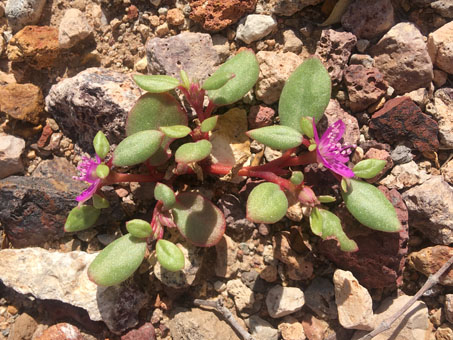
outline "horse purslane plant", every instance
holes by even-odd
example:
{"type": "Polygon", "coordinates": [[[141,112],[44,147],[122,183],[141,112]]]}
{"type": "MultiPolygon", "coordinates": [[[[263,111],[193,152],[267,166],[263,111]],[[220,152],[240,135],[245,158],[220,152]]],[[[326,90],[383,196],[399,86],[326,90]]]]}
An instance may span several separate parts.
{"type": "Polygon", "coordinates": [[[184,255],[178,246],[163,238],[166,228],[176,228],[192,244],[202,247],[214,246],[222,237],[226,226],[225,219],[220,209],[199,193],[190,191],[175,192],[172,185],[178,176],[189,174],[202,178],[209,175],[248,177],[263,180],[249,194],[246,206],[247,218],[256,223],[276,223],[284,217],[291,202],[297,202],[305,208],[312,232],[324,239],[335,238],[343,251],[356,251],[358,245],[343,232],[340,219],[325,206],[330,203],[338,203],[334,196],[316,195],[316,189],[305,184],[303,169],[305,165],[316,164],[329,170],[341,184],[341,195],[348,210],[363,225],[380,231],[397,232],[401,227],[394,208],[382,193],[372,185],[360,180],[374,177],[385,167],[385,161],[368,159],[359,162],[351,168],[349,158],[355,146],[342,143],[345,125],[341,120],[334,122],[320,138],[316,126],[323,115],[331,96],[331,83],[327,72],[317,58],[309,59],[299,66],[286,82],[281,95],[278,111],[281,124],[248,131],[246,135],[268,147],[282,151],[282,156],[268,163],[252,166],[234,166],[213,162],[210,157],[212,149],[210,138],[219,118],[212,115],[218,107],[235,103],[251,90],[258,79],[259,71],[258,63],[253,51],[245,50],[230,59],[202,83],[190,81],[188,75],[182,70],[179,79],[161,75],[134,75],[135,82],[147,93],[140,97],[129,114],[126,125],[126,137],[111,153],[109,143],[100,130],[94,139],[95,160],[84,158],[78,168],[80,173],[76,179],[91,183],[90,187],[75,199],[80,203],[70,213],[65,224],[65,231],[72,232],[87,229],[95,224],[102,209],[110,206],[101,191],[102,186],[123,182],[156,182],[154,192],[155,204],[151,221],[134,219],[126,223],[127,234],[116,240],[103,249],[89,267],[88,276],[96,283],[104,286],[115,285],[129,278],[141,264],[147,249],[155,241],[156,258],[164,269],[171,271],[181,270],[185,264],[184,255]],[[132,173],[118,172],[117,168],[134,166],[145,164],[146,173],[132,173]],[[177,139],[179,147],[172,147],[177,139]]]}

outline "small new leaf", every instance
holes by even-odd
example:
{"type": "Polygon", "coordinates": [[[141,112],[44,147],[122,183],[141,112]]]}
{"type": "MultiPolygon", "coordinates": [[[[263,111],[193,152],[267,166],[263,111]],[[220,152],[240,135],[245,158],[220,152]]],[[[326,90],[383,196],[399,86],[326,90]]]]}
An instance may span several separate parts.
{"type": "Polygon", "coordinates": [[[190,87],[190,81],[188,76],[186,72],[182,69],[181,68],[180,73],[181,85],[187,89],[191,88],[190,87]]]}
{"type": "Polygon", "coordinates": [[[172,189],[168,186],[162,183],[157,183],[154,190],[154,196],[156,200],[161,201],[163,202],[164,206],[166,209],[170,209],[175,205],[176,201],[175,194],[172,189]]]}
{"type": "Polygon", "coordinates": [[[107,208],[110,206],[109,201],[105,198],[97,194],[94,194],[92,198],[93,200],[93,206],[98,209],[102,209],[107,208]]]}
{"type": "Polygon", "coordinates": [[[304,179],[304,176],[302,172],[300,171],[293,171],[290,178],[291,183],[295,184],[293,185],[298,185],[302,183],[304,179]]]}
{"type": "Polygon", "coordinates": [[[306,117],[302,117],[300,121],[300,125],[302,133],[310,139],[314,137],[314,133],[313,128],[312,118],[306,117]]]}
{"type": "Polygon", "coordinates": [[[175,272],[180,270],[184,268],[185,264],[185,260],[184,255],[180,248],[173,243],[166,240],[160,239],[156,245],[156,253],[157,259],[162,267],[169,271],[175,272]]]}
{"type": "Polygon", "coordinates": [[[138,238],[146,238],[150,237],[152,233],[152,229],[149,222],[139,219],[134,219],[127,222],[126,223],[126,228],[131,235],[138,238]]]}
{"type": "Polygon", "coordinates": [[[175,159],[177,163],[186,163],[184,164],[200,161],[208,157],[211,152],[212,148],[212,144],[207,140],[203,139],[193,143],[187,143],[180,146],[177,150],[175,154],[175,159]]]}
{"type": "Polygon", "coordinates": [[[102,159],[104,159],[107,155],[110,149],[110,145],[105,135],[102,131],[98,131],[96,135],[93,140],[93,146],[97,155],[102,159]]]}
{"type": "Polygon", "coordinates": [[[252,221],[258,223],[275,223],[285,216],[288,206],[288,201],[284,193],[277,184],[271,183],[261,183],[252,190],[248,197],[246,211],[247,209],[247,218],[252,221]]]}
{"type": "Polygon", "coordinates": [[[214,130],[215,127],[217,123],[219,115],[218,117],[217,115],[206,119],[202,122],[200,128],[202,133],[203,132],[208,132],[214,130]]]}
{"type": "Polygon", "coordinates": [[[208,90],[215,90],[219,89],[223,86],[230,80],[235,77],[235,74],[231,72],[215,72],[214,74],[205,80],[202,86],[203,89],[208,90]]]}
{"type": "Polygon", "coordinates": [[[332,196],[328,195],[321,195],[317,197],[319,198],[318,199],[320,203],[331,203],[336,201],[336,198],[332,196]]]}
{"type": "Polygon", "coordinates": [[[103,164],[99,164],[96,168],[96,174],[98,178],[104,179],[109,175],[110,169],[107,165],[103,164]]]}
{"type": "Polygon", "coordinates": [[[134,75],[133,78],[134,80],[140,88],[151,93],[161,93],[169,91],[175,88],[179,85],[179,80],[170,76],[164,75],[134,75]]]}
{"type": "Polygon", "coordinates": [[[361,178],[368,179],[375,177],[376,175],[380,173],[385,166],[387,162],[385,160],[371,159],[367,159],[361,161],[354,166],[352,170],[356,176],[361,178]]]}
{"type": "Polygon", "coordinates": [[[317,208],[316,207],[312,209],[309,219],[312,232],[316,235],[321,236],[322,234],[323,221],[322,216],[317,208]]]}
{"type": "Polygon", "coordinates": [[[176,139],[185,137],[190,134],[191,130],[190,128],[184,125],[175,125],[171,126],[164,126],[159,128],[160,132],[161,131],[168,137],[176,139]]]}
{"type": "Polygon", "coordinates": [[[319,209],[319,213],[322,219],[322,239],[336,239],[340,245],[340,250],[350,252],[357,251],[358,247],[355,241],[348,238],[344,232],[339,218],[334,214],[327,210],[319,209]]]}
{"type": "Polygon", "coordinates": [[[261,143],[274,149],[285,150],[296,147],[302,144],[303,138],[302,134],[296,130],[287,126],[275,125],[256,129],[248,131],[247,134],[250,138],[254,139],[261,143]]]}
{"type": "Polygon", "coordinates": [[[89,228],[93,226],[97,220],[100,214],[100,210],[92,206],[85,205],[81,205],[76,207],[72,209],[67,218],[64,228],[65,232],[75,232],[84,230],[89,228]]]}

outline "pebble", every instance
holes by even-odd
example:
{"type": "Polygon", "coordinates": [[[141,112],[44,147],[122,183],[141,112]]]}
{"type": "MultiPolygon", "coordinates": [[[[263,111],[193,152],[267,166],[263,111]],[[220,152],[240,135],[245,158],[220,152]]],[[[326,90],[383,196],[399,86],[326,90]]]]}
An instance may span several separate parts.
{"type": "Polygon", "coordinates": [[[395,164],[402,164],[410,162],[414,157],[415,156],[411,153],[411,149],[404,145],[397,145],[395,149],[391,152],[391,155],[392,159],[395,164]]]}
{"type": "Polygon", "coordinates": [[[263,38],[269,34],[277,27],[277,23],[275,19],[271,16],[255,14],[251,14],[246,17],[240,21],[236,31],[236,38],[241,40],[247,44],[257,41],[263,38]]]}
{"type": "Polygon", "coordinates": [[[421,169],[419,167],[414,161],[411,161],[406,163],[398,165],[394,167],[389,175],[382,179],[379,183],[386,186],[391,189],[399,189],[397,190],[406,189],[421,184],[427,181],[431,176],[421,169]]]}
{"type": "Polygon", "coordinates": [[[234,276],[239,268],[239,263],[237,260],[238,247],[236,243],[228,235],[224,235],[220,241],[215,245],[216,253],[216,261],[215,272],[218,277],[227,278],[234,276]]]}
{"type": "Polygon", "coordinates": [[[166,18],[169,25],[178,26],[184,24],[184,14],[180,9],[176,8],[171,8],[173,9],[168,10],[166,18]]]}
{"type": "Polygon", "coordinates": [[[227,289],[228,293],[234,297],[234,301],[237,309],[240,312],[246,309],[251,309],[255,301],[254,295],[253,291],[249,288],[239,279],[235,279],[227,282],[227,289]]]}
{"type": "Polygon", "coordinates": [[[52,326],[47,329],[43,332],[41,336],[39,336],[34,340],[85,340],[85,338],[80,332],[78,328],[70,324],[66,323],[59,323],[52,326]]]}
{"type": "Polygon", "coordinates": [[[433,82],[437,88],[441,87],[446,83],[448,76],[448,74],[447,73],[443,71],[438,69],[434,69],[433,72],[433,82]]]}
{"type": "Polygon", "coordinates": [[[18,316],[15,320],[13,325],[12,325],[10,333],[8,339],[13,340],[32,339],[34,333],[38,325],[38,324],[33,317],[26,313],[22,313],[22,314],[18,316]]]}
{"type": "Polygon", "coordinates": [[[275,110],[269,107],[262,105],[255,105],[250,108],[248,115],[248,125],[249,129],[255,129],[267,126],[272,125],[275,114],[275,110]]]}
{"type": "Polygon", "coordinates": [[[93,28],[88,22],[84,15],[80,10],[73,8],[66,10],[62,19],[59,26],[59,33],[58,37],[59,43],[62,48],[71,48],[78,44],[81,41],[88,37],[92,32],[93,28]]]}
{"type": "Polygon", "coordinates": [[[43,119],[44,111],[44,98],[41,89],[37,86],[33,84],[15,84],[0,85],[0,110],[8,115],[12,118],[30,123],[36,125],[43,119]]]}
{"type": "Polygon", "coordinates": [[[38,23],[44,8],[46,0],[8,0],[6,4],[5,11],[9,26],[15,31],[21,30],[24,26],[38,23]]]}
{"type": "Polygon", "coordinates": [[[22,161],[21,156],[25,148],[25,141],[21,138],[16,137],[11,135],[0,133],[0,179],[7,177],[16,173],[22,172],[24,169],[22,161]]]}
{"type": "Polygon", "coordinates": [[[313,6],[319,4],[323,0],[300,0],[296,1],[292,0],[276,0],[272,1],[264,0],[259,0],[257,4],[256,13],[263,12],[271,13],[283,16],[291,16],[304,8],[308,6],[313,6]]]}
{"type": "Polygon", "coordinates": [[[285,30],[283,33],[284,44],[283,48],[283,52],[292,52],[298,54],[301,52],[303,45],[302,41],[297,37],[293,30],[285,30]]]}
{"type": "MultiPolygon", "coordinates": [[[[428,277],[428,276],[436,273],[440,269],[442,265],[450,259],[453,255],[453,247],[446,246],[440,245],[428,247],[421,250],[417,252],[412,252],[408,257],[408,265],[428,277]]],[[[440,277],[439,282],[442,285],[449,286],[453,286],[453,270],[451,267],[445,274],[440,277]]]]}
{"type": "Polygon", "coordinates": [[[156,336],[154,327],[151,323],[147,322],[140,327],[136,329],[132,329],[126,333],[128,334],[122,335],[121,340],[155,340],[156,336]]]}
{"type": "Polygon", "coordinates": [[[328,280],[324,278],[320,277],[316,277],[310,284],[304,293],[305,297],[305,305],[309,307],[317,316],[323,319],[337,319],[338,315],[337,311],[337,307],[335,303],[335,294],[334,285],[328,280]]]}
{"type": "Polygon", "coordinates": [[[253,338],[255,339],[278,340],[279,338],[278,330],[274,328],[271,324],[256,315],[254,315],[249,318],[245,320],[246,323],[253,338]]]}
{"type": "Polygon", "coordinates": [[[268,291],[266,298],[266,304],[269,315],[273,318],[278,318],[286,316],[298,311],[302,308],[305,302],[304,294],[302,290],[296,287],[284,287],[277,285],[272,288],[268,291]]]}
{"type": "Polygon", "coordinates": [[[434,94],[435,117],[438,122],[439,128],[439,133],[440,149],[453,149],[453,119],[451,113],[453,109],[453,88],[449,87],[445,87],[437,90],[434,94]]]}
{"type": "Polygon", "coordinates": [[[366,39],[359,39],[357,42],[356,47],[359,53],[364,53],[366,49],[367,49],[370,44],[370,41],[366,39]]]}
{"type": "Polygon", "coordinates": [[[444,311],[446,320],[451,323],[453,324],[453,294],[446,294],[445,297],[444,311]]]}
{"type": "MultiPolygon", "coordinates": [[[[364,54],[352,54],[350,58],[349,63],[351,65],[356,65],[356,64],[364,66],[366,68],[373,68],[375,65],[374,60],[370,55],[364,54]]],[[[388,90],[389,89],[387,89],[386,94],[388,90]]]]}
{"type": "Polygon", "coordinates": [[[435,335],[435,339],[438,340],[449,340],[453,339],[453,330],[450,324],[443,324],[436,330],[435,335]]]}
{"type": "Polygon", "coordinates": [[[453,43],[453,21],[451,21],[440,28],[433,32],[429,34],[428,41],[428,51],[432,61],[437,67],[446,72],[453,75],[453,51],[452,47],[453,43]]]}
{"type": "Polygon", "coordinates": [[[284,340],[305,340],[306,338],[304,330],[301,322],[300,322],[295,318],[291,316],[287,316],[283,318],[282,322],[278,324],[278,329],[280,332],[283,339],[284,340]]]}

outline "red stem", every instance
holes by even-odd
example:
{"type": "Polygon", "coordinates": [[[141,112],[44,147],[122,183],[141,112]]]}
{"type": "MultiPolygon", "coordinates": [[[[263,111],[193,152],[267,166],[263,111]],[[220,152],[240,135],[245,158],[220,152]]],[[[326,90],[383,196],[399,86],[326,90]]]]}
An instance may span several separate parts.
{"type": "Polygon", "coordinates": [[[156,182],[163,179],[165,175],[157,173],[154,175],[135,174],[123,173],[119,173],[114,171],[110,171],[109,175],[107,177],[103,182],[103,185],[109,185],[124,182],[156,182]]]}

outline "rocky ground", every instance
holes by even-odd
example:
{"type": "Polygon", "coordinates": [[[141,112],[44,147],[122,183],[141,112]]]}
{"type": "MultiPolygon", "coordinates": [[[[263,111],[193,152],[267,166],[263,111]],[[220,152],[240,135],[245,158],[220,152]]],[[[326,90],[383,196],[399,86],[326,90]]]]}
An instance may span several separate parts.
{"type": "MultiPolygon", "coordinates": [[[[453,253],[453,3],[449,0],[353,0],[344,14],[332,26],[321,26],[333,9],[336,0],[113,0],[1,0],[0,5],[0,227],[0,339],[154,339],[213,339],[236,339],[240,338],[217,312],[193,306],[193,299],[223,298],[226,306],[256,339],[312,340],[355,339],[397,310],[453,253]],[[261,68],[257,85],[235,106],[220,109],[220,132],[246,154],[263,152],[267,162],[279,153],[244,139],[234,140],[243,131],[275,123],[278,99],[287,76],[306,58],[314,54],[321,58],[332,78],[333,89],[326,122],[342,119],[349,126],[344,140],[359,145],[352,159],[378,158],[389,162],[381,174],[371,180],[384,192],[396,208],[404,230],[396,235],[363,229],[340,204],[336,209],[349,236],[360,245],[358,253],[341,253],[331,241],[323,241],[311,234],[299,211],[293,211],[277,225],[256,225],[245,219],[244,204],[249,183],[233,184],[209,177],[200,190],[223,210],[228,224],[225,237],[215,248],[203,249],[183,244],[188,263],[180,275],[165,276],[151,255],[132,279],[118,287],[98,288],[86,278],[86,267],[100,249],[125,232],[124,221],[147,216],[153,205],[150,186],[133,183],[102,188],[112,204],[93,229],[75,234],[64,234],[62,226],[84,184],[71,180],[82,155],[92,153],[91,140],[101,128],[113,144],[124,138],[125,117],[141,93],[130,77],[133,73],[176,74],[181,66],[194,78],[202,80],[243,46],[255,50],[261,68]]],[[[404,316],[405,321],[375,339],[453,340],[453,269],[404,316]]],[[[308,177],[316,175],[316,169],[305,169],[308,177]]],[[[202,185],[193,179],[186,179],[196,188],[202,185]]],[[[320,183],[321,190],[333,183],[320,183]]]]}

